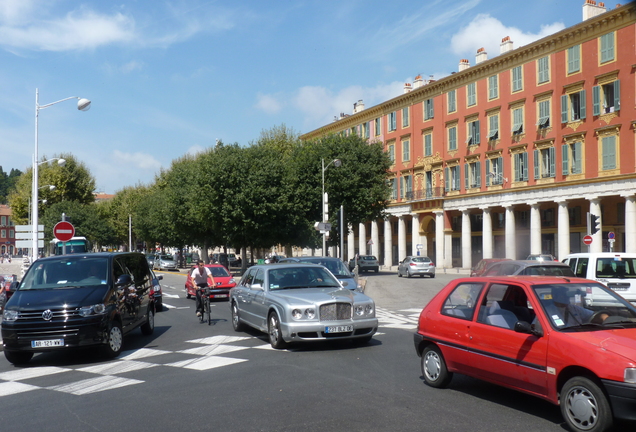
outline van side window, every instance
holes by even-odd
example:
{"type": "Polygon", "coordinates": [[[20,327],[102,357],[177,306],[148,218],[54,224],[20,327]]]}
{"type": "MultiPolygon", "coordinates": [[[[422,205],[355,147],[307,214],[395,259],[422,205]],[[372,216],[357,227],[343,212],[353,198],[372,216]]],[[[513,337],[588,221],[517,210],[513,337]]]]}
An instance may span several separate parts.
{"type": "MultiPolygon", "coordinates": [[[[589,258],[578,258],[578,260],[574,260],[576,263],[575,267],[573,268],[574,272],[577,277],[587,278],[587,271],[589,260],[589,258]]],[[[573,259],[569,262],[572,263],[573,259]]],[[[572,264],[569,265],[572,267],[572,264]]]]}

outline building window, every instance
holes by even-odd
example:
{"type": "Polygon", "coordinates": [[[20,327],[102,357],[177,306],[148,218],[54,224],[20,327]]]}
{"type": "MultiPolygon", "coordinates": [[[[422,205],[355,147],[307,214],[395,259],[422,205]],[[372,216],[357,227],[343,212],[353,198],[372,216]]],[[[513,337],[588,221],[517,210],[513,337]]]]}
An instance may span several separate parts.
{"type": "Polygon", "coordinates": [[[609,62],[614,60],[614,31],[600,37],[600,53],[601,63],[609,62]]]}
{"type": "Polygon", "coordinates": [[[14,238],[15,234],[14,230],[9,230],[9,238],[14,238]]]}
{"type": "Polygon", "coordinates": [[[395,145],[393,144],[389,144],[388,147],[388,152],[390,160],[393,163],[395,163],[395,145]]]}
{"type": "Polygon", "coordinates": [[[488,140],[494,140],[498,138],[499,137],[498,133],[499,125],[499,117],[498,113],[493,115],[489,116],[489,125],[488,140]]]}
{"type": "Polygon", "coordinates": [[[390,180],[391,192],[391,199],[396,200],[397,200],[398,196],[397,183],[396,179],[392,179],[390,180]]]}
{"type": "Polygon", "coordinates": [[[576,45],[567,49],[567,73],[569,74],[581,71],[580,70],[580,45],[576,45]]]}
{"type": "Polygon", "coordinates": [[[614,112],[620,110],[620,79],[606,84],[593,87],[593,115],[597,116],[601,114],[614,112]]]}
{"type": "Polygon", "coordinates": [[[461,183],[459,166],[449,167],[445,168],[445,189],[448,193],[448,191],[459,191],[461,183]]]}
{"type": "Polygon", "coordinates": [[[527,152],[518,153],[514,154],[514,182],[527,181],[528,179],[528,156],[527,152]]]}
{"type": "Polygon", "coordinates": [[[1,216],[0,219],[0,226],[6,226],[7,224],[7,217],[5,216],[1,216]]]}
{"type": "Polygon", "coordinates": [[[411,199],[413,194],[412,193],[412,176],[408,175],[403,175],[405,176],[400,177],[400,187],[401,185],[400,192],[400,198],[404,198],[411,199]]]}
{"type": "Polygon", "coordinates": [[[486,159],[486,186],[495,185],[499,185],[503,184],[503,158],[501,157],[490,159],[486,159]]]}
{"type": "Polygon", "coordinates": [[[522,73],[522,66],[518,66],[512,69],[512,91],[514,92],[521,91],[523,88],[522,73]]]}
{"type": "Polygon", "coordinates": [[[465,189],[477,188],[481,187],[481,163],[479,161],[471,163],[467,163],[464,165],[465,169],[465,189]]]}
{"type": "Polygon", "coordinates": [[[402,143],[402,160],[405,161],[410,161],[410,140],[403,140],[402,143]]]}
{"type": "Polygon", "coordinates": [[[427,133],[424,137],[424,156],[427,157],[432,156],[433,151],[432,150],[432,133],[427,133]]]}
{"type": "Polygon", "coordinates": [[[451,113],[456,111],[456,90],[452,90],[447,93],[448,108],[448,112],[451,113]]]}
{"type": "Polygon", "coordinates": [[[405,128],[409,126],[409,109],[410,108],[406,107],[402,109],[402,127],[405,128]]]}
{"type": "Polygon", "coordinates": [[[476,145],[480,144],[480,124],[479,120],[468,122],[467,126],[468,130],[467,131],[468,135],[467,142],[468,145],[476,145]]]}
{"type": "Polygon", "coordinates": [[[522,133],[524,129],[523,126],[523,108],[521,107],[513,110],[513,126],[512,131],[513,135],[517,135],[522,133]]]}
{"type": "Polygon", "coordinates": [[[543,83],[548,82],[550,78],[549,63],[549,57],[546,56],[537,60],[537,68],[538,82],[539,84],[543,83]]]}
{"type": "Polygon", "coordinates": [[[581,91],[561,96],[561,122],[566,123],[569,121],[574,121],[586,119],[586,90],[581,90],[581,91]]]}
{"type": "Polygon", "coordinates": [[[424,101],[424,120],[428,120],[433,118],[434,116],[434,107],[433,100],[432,98],[424,101]]]}
{"type": "Polygon", "coordinates": [[[612,136],[607,136],[602,138],[602,170],[609,170],[617,168],[616,151],[616,136],[612,136]]]}
{"type": "Polygon", "coordinates": [[[467,85],[467,104],[468,106],[472,106],[476,105],[476,83],[471,83],[467,85]]]}
{"type": "Polygon", "coordinates": [[[0,230],[0,238],[6,238],[6,230],[2,229],[4,230],[0,230]]]}
{"type": "Polygon", "coordinates": [[[381,133],[381,118],[376,118],[374,122],[375,136],[379,136],[381,133]]]}
{"type": "Polygon", "coordinates": [[[448,128],[448,134],[449,150],[457,150],[457,128],[458,127],[455,126],[448,128]]]}
{"type": "Polygon", "coordinates": [[[580,205],[575,207],[571,207],[568,209],[569,217],[569,222],[570,226],[577,226],[581,225],[582,220],[581,215],[581,209],[580,205]]]}
{"type": "Polygon", "coordinates": [[[555,162],[556,164],[555,155],[555,150],[553,146],[548,148],[539,150],[540,149],[534,150],[534,179],[555,177],[555,162]]]}
{"type": "Polygon", "coordinates": [[[565,176],[572,174],[578,174],[582,173],[582,142],[578,141],[570,144],[566,144],[562,145],[562,174],[565,176]]]}
{"type": "Polygon", "coordinates": [[[538,108],[539,116],[537,124],[539,128],[546,128],[550,126],[550,100],[546,100],[538,102],[538,108]]]}
{"type": "Polygon", "coordinates": [[[488,78],[489,100],[495,99],[498,98],[498,76],[495,75],[488,78]]]}
{"type": "Polygon", "coordinates": [[[388,126],[389,131],[395,131],[397,127],[397,123],[396,119],[397,115],[396,112],[390,112],[388,117],[389,127],[388,126]]]}

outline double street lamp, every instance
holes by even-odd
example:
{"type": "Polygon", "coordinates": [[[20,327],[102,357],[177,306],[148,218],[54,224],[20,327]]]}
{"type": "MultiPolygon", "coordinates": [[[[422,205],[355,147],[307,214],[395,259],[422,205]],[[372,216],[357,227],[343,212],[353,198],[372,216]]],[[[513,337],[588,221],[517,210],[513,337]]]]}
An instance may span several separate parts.
{"type": "MultiPolygon", "coordinates": [[[[322,165],[322,222],[324,223],[328,222],[328,200],[327,196],[325,192],[325,172],[328,167],[332,164],[336,167],[340,167],[343,162],[339,159],[335,159],[330,162],[325,166],[324,158],[321,159],[322,165]]],[[[323,241],[322,250],[323,256],[326,256],[326,233],[323,229],[323,241]]]]}
{"type": "Polygon", "coordinates": [[[38,163],[38,119],[40,110],[70,99],[78,99],[77,109],[83,111],[87,111],[90,107],[91,101],[87,99],[75,96],[66,98],[58,101],[43,105],[39,105],[39,92],[36,88],[35,115],[35,147],[33,159],[32,177],[32,199],[31,203],[32,221],[32,262],[35,262],[38,256],[38,192],[39,188],[38,181],[38,168],[39,164],[49,162],[53,160],[57,160],[59,165],[63,166],[65,162],[63,159],[57,158],[38,163]]]}

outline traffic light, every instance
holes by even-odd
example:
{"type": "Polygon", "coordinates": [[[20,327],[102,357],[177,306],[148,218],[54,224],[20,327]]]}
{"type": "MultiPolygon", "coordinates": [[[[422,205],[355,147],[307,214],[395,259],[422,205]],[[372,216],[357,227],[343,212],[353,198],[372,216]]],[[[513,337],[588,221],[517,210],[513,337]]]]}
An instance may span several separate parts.
{"type": "Polygon", "coordinates": [[[590,232],[592,236],[601,230],[601,224],[600,217],[596,215],[592,214],[590,214],[590,232]]]}

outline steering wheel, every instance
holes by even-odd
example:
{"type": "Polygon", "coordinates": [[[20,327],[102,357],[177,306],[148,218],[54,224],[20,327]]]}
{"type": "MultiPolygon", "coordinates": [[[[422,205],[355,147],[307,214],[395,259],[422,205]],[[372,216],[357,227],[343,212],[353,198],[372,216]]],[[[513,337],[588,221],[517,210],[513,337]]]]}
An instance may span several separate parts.
{"type": "Polygon", "coordinates": [[[610,312],[606,310],[601,310],[596,312],[592,315],[590,319],[590,323],[601,324],[610,316],[610,312]],[[603,316],[603,315],[608,315],[604,317],[603,316]]]}

